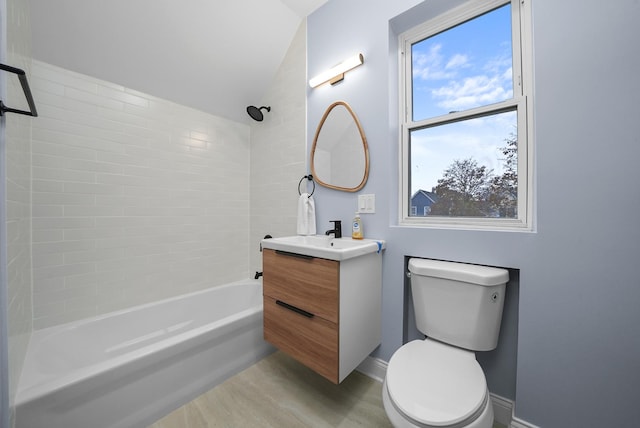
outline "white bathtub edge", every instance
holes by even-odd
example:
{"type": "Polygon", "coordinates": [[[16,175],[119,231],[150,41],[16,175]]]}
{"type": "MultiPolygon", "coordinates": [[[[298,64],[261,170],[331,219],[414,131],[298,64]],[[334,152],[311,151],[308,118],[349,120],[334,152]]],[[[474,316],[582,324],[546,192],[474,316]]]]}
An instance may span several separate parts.
{"type": "MultiPolygon", "coordinates": [[[[66,374],[62,373],[57,380],[45,379],[29,387],[22,383],[15,400],[16,428],[67,428],[71,426],[91,426],[95,428],[122,428],[145,427],[228,378],[254,364],[276,350],[263,339],[262,324],[262,302],[257,306],[255,299],[257,289],[250,287],[252,291],[246,295],[252,305],[222,318],[129,352],[66,374]]],[[[212,288],[261,282],[252,280],[244,280],[212,288]]],[[[234,295],[244,301],[245,293],[234,295]]],[[[208,291],[189,292],[190,296],[208,291]]],[[[183,295],[161,301],[169,301],[183,297],[183,295]]],[[[136,308],[157,304],[157,302],[138,306],[136,308]]],[[[91,320],[112,316],[112,313],[91,320]]],[[[116,312],[129,312],[133,309],[116,312]]]]}

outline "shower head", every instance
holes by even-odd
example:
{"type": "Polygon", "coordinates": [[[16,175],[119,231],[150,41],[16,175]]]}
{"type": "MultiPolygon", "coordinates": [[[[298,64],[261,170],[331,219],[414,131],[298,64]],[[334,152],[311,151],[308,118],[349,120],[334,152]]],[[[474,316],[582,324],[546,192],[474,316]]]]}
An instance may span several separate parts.
{"type": "Polygon", "coordinates": [[[271,108],[267,106],[263,106],[259,108],[258,108],[254,106],[248,106],[247,108],[247,112],[254,120],[258,121],[262,121],[264,117],[263,116],[263,112],[262,114],[261,110],[266,109],[267,113],[268,111],[269,113],[271,108]]]}

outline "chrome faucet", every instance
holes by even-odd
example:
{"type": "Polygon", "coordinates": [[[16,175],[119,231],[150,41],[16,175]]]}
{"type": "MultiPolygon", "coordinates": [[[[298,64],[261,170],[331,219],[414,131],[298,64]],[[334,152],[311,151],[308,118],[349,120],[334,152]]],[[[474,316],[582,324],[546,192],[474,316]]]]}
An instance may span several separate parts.
{"type": "Polygon", "coordinates": [[[342,236],[341,220],[332,220],[331,223],[334,223],[334,229],[327,230],[324,235],[329,235],[333,233],[335,238],[341,238],[342,236]]]}

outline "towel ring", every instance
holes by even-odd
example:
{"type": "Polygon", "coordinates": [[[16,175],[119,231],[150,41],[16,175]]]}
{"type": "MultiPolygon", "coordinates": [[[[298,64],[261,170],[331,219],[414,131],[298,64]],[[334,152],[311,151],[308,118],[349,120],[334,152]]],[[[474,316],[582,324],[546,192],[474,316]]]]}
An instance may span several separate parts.
{"type": "Polygon", "coordinates": [[[303,180],[307,179],[313,183],[313,187],[311,192],[308,197],[310,198],[313,194],[315,191],[315,181],[313,180],[313,176],[310,174],[308,175],[303,176],[299,182],[298,187],[298,191],[299,195],[301,195],[300,186],[302,184],[303,180]]]}

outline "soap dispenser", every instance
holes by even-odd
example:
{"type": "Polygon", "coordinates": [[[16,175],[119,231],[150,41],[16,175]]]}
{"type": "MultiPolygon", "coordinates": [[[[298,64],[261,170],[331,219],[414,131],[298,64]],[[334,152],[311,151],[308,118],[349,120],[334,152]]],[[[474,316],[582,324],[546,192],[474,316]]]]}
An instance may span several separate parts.
{"type": "Polygon", "coordinates": [[[359,212],[356,212],[354,218],[352,222],[352,239],[363,239],[363,227],[359,212]]]}

